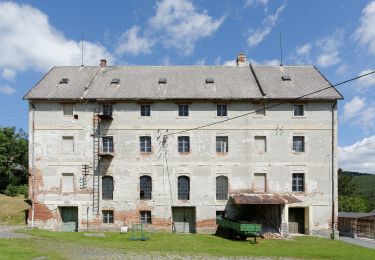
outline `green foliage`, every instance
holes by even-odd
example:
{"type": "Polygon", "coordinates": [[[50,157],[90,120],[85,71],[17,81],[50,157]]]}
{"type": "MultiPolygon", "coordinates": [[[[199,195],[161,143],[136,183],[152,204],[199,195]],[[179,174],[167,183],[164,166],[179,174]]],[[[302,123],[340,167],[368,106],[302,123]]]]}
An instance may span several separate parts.
{"type": "Polygon", "coordinates": [[[346,196],[352,196],[356,194],[356,187],[354,183],[352,182],[353,178],[353,176],[344,173],[341,168],[339,168],[338,173],[338,191],[339,195],[346,196]]]}
{"type": "Polygon", "coordinates": [[[339,211],[344,212],[367,212],[367,202],[364,198],[357,196],[355,197],[354,195],[353,197],[349,196],[339,196],[339,211]]]}
{"type": "Polygon", "coordinates": [[[10,184],[6,187],[5,192],[5,194],[13,197],[19,195],[23,195],[25,199],[26,198],[28,197],[28,186],[26,185],[18,185],[20,186],[10,184]]]}
{"type": "Polygon", "coordinates": [[[27,135],[21,128],[18,132],[14,127],[4,127],[0,129],[0,191],[4,191],[9,184],[18,185],[27,183],[28,173],[28,144],[27,135]]]}

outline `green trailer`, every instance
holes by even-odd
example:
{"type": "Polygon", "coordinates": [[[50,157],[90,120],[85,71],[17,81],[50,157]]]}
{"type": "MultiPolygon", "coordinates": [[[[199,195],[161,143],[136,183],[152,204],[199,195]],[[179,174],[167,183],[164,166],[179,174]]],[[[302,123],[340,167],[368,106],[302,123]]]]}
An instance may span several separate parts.
{"type": "Polygon", "coordinates": [[[216,222],[218,226],[222,231],[224,235],[229,237],[231,238],[235,238],[237,237],[242,240],[246,240],[248,236],[249,237],[254,237],[254,242],[257,243],[257,237],[260,237],[259,232],[261,232],[262,228],[261,224],[256,224],[244,221],[233,220],[225,219],[217,219],[216,222]]]}

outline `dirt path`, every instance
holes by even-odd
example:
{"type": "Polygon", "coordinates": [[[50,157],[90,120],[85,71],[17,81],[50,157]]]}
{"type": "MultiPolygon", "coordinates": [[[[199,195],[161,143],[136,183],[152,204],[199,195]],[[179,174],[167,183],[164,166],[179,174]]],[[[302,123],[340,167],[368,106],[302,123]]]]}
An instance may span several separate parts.
{"type": "Polygon", "coordinates": [[[0,238],[28,238],[32,237],[26,234],[18,233],[15,232],[15,230],[26,228],[25,226],[14,226],[4,225],[0,225],[0,238]]]}

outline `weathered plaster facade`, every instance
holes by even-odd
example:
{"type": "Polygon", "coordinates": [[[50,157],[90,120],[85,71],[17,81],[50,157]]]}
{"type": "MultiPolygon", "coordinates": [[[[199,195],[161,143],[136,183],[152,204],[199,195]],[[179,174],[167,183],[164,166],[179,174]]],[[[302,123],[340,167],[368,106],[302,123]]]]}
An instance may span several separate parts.
{"type": "Polygon", "coordinates": [[[148,222],[152,228],[181,232],[216,232],[216,217],[223,217],[261,223],[264,232],[319,234],[327,236],[334,230],[337,222],[337,124],[336,101],[342,97],[314,66],[248,66],[242,53],[237,59],[237,67],[205,66],[171,66],[107,67],[104,59],[99,67],[55,67],[24,97],[30,103],[30,198],[33,203],[29,218],[30,225],[54,230],[117,229],[125,225],[148,222]],[[152,183],[151,200],[140,187],[141,176],[152,183]],[[178,136],[189,141],[189,150],[178,150],[178,136]],[[179,104],[189,105],[189,116],[179,116],[179,104]],[[141,136],[145,143],[151,138],[151,151],[141,152],[141,136]],[[141,104],[148,104],[151,108],[150,116],[141,116],[141,104]],[[108,144],[113,138],[113,150],[104,149],[103,140],[108,144]],[[225,103],[228,115],[220,116],[218,112],[225,103]],[[109,117],[103,112],[108,104],[113,110],[109,117]],[[295,104],[305,112],[294,114],[295,104]],[[304,148],[297,152],[292,151],[293,143],[297,146],[304,148]],[[92,168],[84,174],[83,165],[92,168]],[[267,112],[263,113],[259,109],[265,107],[267,112]],[[181,195],[182,188],[189,191],[181,195]]]}
{"type": "MultiPolygon", "coordinates": [[[[113,101],[113,120],[101,120],[101,136],[113,136],[114,144],[114,158],[101,158],[101,174],[113,176],[114,188],[113,200],[100,200],[100,210],[114,210],[114,224],[102,224],[102,214],[94,215],[92,208],[92,175],[87,176],[87,188],[81,188],[82,174],[82,164],[93,164],[93,110],[102,105],[94,101],[71,101],[74,105],[73,114],[79,117],[63,116],[63,101],[34,100],[30,106],[30,151],[35,151],[30,156],[30,162],[34,162],[30,184],[30,196],[34,202],[34,216],[30,209],[29,222],[36,226],[59,231],[62,225],[59,207],[72,206],[78,207],[78,230],[86,230],[87,218],[89,229],[117,229],[124,224],[139,223],[139,212],[145,210],[151,211],[153,228],[172,230],[172,207],[195,207],[196,232],[213,232],[216,228],[215,220],[217,211],[228,210],[228,216],[235,214],[228,201],[215,199],[216,177],[220,175],[228,176],[229,185],[229,195],[239,193],[254,193],[254,173],[264,173],[266,177],[266,193],[290,194],[299,199],[301,203],[281,205],[281,232],[288,232],[288,207],[303,207],[305,214],[304,233],[328,235],[331,231],[332,215],[332,201],[336,202],[333,216],[337,216],[337,189],[332,200],[332,162],[336,181],[337,158],[337,127],[336,108],[332,108],[335,101],[304,101],[305,115],[301,117],[293,117],[293,101],[266,110],[266,116],[251,114],[230,121],[175,135],[169,135],[162,146],[163,134],[169,134],[207,124],[254,111],[256,104],[253,100],[246,101],[232,100],[228,102],[228,117],[216,117],[216,101],[189,100],[189,117],[178,117],[178,104],[173,100],[152,101],[151,106],[151,117],[140,117],[140,103],[135,101],[113,101]],[[177,200],[177,177],[184,174],[190,178],[190,199],[186,201],[177,200]],[[152,200],[140,200],[139,187],[139,177],[143,175],[149,175],[152,179],[152,200]],[[304,173],[304,192],[292,192],[292,173],[304,173]],[[217,154],[216,149],[216,136],[229,136],[229,150],[227,154],[217,154]],[[177,151],[177,136],[190,136],[190,152],[182,154],[177,151]],[[298,153],[292,152],[292,138],[296,135],[305,137],[305,152],[298,153]],[[139,136],[151,136],[152,144],[152,152],[148,154],[140,153],[139,136]],[[71,192],[62,192],[62,173],[72,173],[74,182],[71,192]],[[254,136],[266,136],[266,153],[255,153],[254,136]],[[73,136],[74,152],[62,153],[62,140],[64,136],[73,136]],[[334,116],[334,149],[332,161],[332,112],[334,116]]],[[[266,106],[272,106],[279,101],[269,101],[266,106]]]]}

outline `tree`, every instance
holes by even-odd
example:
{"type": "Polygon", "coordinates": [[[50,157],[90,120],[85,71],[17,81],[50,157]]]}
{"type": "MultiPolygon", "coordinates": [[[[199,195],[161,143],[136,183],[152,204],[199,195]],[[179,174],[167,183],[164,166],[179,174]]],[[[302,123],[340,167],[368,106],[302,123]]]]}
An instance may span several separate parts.
{"type": "Polygon", "coordinates": [[[367,212],[367,203],[365,199],[361,197],[357,196],[349,197],[351,196],[339,196],[339,208],[338,210],[342,212],[367,212]]]}
{"type": "Polygon", "coordinates": [[[339,196],[352,196],[356,195],[356,187],[352,180],[353,178],[353,176],[351,175],[345,174],[341,168],[339,168],[338,171],[338,192],[339,196]]]}
{"type": "Polygon", "coordinates": [[[0,191],[4,191],[6,187],[10,184],[14,185],[25,184],[27,183],[28,175],[28,137],[26,133],[21,129],[17,132],[15,127],[4,127],[0,129],[0,191]]]}

